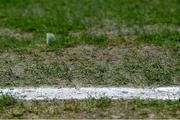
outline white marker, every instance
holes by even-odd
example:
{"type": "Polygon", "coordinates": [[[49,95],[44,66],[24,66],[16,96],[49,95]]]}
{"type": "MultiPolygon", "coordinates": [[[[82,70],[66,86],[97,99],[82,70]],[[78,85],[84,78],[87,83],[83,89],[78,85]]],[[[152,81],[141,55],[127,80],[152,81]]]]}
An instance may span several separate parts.
{"type": "Polygon", "coordinates": [[[57,99],[67,100],[76,99],[82,100],[91,97],[98,99],[104,96],[117,100],[118,99],[141,99],[148,100],[146,99],[165,100],[176,100],[180,99],[180,87],[170,87],[150,88],[141,88],[121,87],[92,87],[72,88],[55,88],[51,87],[29,88],[25,87],[23,88],[0,88],[0,95],[4,94],[4,95],[8,94],[13,96],[16,98],[27,100],[35,100],[57,99]]]}
{"type": "Polygon", "coordinates": [[[55,35],[52,33],[47,33],[46,36],[46,43],[48,44],[53,41],[55,40],[55,35]]]}

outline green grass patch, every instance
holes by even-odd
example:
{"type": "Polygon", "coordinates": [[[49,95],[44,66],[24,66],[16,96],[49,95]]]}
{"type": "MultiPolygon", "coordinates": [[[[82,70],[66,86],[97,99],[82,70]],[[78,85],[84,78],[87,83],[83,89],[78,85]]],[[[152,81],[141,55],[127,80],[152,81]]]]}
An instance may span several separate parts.
{"type": "Polygon", "coordinates": [[[147,43],[151,43],[151,44],[163,46],[174,49],[174,50],[178,51],[180,48],[180,32],[170,31],[172,30],[167,30],[163,29],[165,30],[159,31],[146,32],[140,33],[140,38],[139,36],[138,40],[141,40],[147,43]]]}
{"type": "Polygon", "coordinates": [[[91,98],[86,100],[60,100],[54,99],[54,100],[32,101],[22,101],[16,100],[18,101],[14,104],[9,105],[11,106],[5,106],[0,112],[0,118],[4,119],[5,118],[23,118],[25,119],[30,118],[43,119],[41,118],[51,119],[56,118],[60,119],[64,118],[69,119],[78,119],[87,118],[85,119],[91,118],[91,119],[95,118],[104,119],[102,118],[110,119],[114,118],[139,119],[145,119],[143,118],[150,119],[164,119],[171,118],[176,119],[180,118],[179,114],[180,112],[180,102],[179,100],[173,101],[167,100],[163,101],[157,100],[111,100],[108,98],[104,97],[96,100],[91,98]]]}
{"type": "MultiPolygon", "coordinates": [[[[20,48],[23,46],[29,47],[30,44],[37,49],[47,49],[37,46],[37,44],[43,46],[45,45],[45,33],[51,32],[60,37],[51,45],[49,51],[58,49],[64,47],[70,47],[74,46],[78,44],[92,44],[99,45],[110,44],[106,42],[108,36],[103,36],[91,35],[85,34],[78,38],[70,36],[69,33],[76,31],[82,32],[87,31],[90,29],[93,29],[92,33],[97,33],[97,28],[102,32],[107,32],[112,33],[115,31],[119,31],[123,26],[127,26],[132,29],[135,26],[155,25],[170,26],[179,26],[180,15],[178,14],[180,10],[180,4],[178,0],[153,0],[149,1],[145,0],[139,0],[135,1],[131,0],[104,0],[100,1],[92,0],[82,0],[79,2],[72,0],[61,0],[63,1],[56,0],[52,1],[44,0],[37,0],[39,1],[29,0],[17,1],[7,0],[9,1],[2,0],[0,3],[0,24],[0,28],[11,28],[18,29],[22,31],[27,32],[34,33],[34,37],[36,38],[36,45],[34,45],[30,42],[34,41],[32,37],[32,41],[26,40],[25,41],[13,40],[5,41],[0,38],[2,42],[1,43],[0,49],[5,49],[20,48]]],[[[146,42],[150,43],[166,45],[175,49],[179,49],[179,32],[172,32],[165,30],[159,32],[159,31],[151,33],[143,33],[139,38],[146,42]]],[[[6,37],[8,38],[5,39],[15,39],[6,37]]],[[[134,37],[130,35],[129,38],[134,37]]]]}
{"type": "Polygon", "coordinates": [[[99,98],[101,99],[90,98],[86,100],[87,104],[90,108],[103,108],[101,109],[109,107],[111,104],[112,100],[109,98],[105,96],[103,97],[99,98]]]}
{"type": "Polygon", "coordinates": [[[3,94],[1,95],[0,96],[0,110],[1,110],[6,107],[16,104],[16,102],[17,102],[15,98],[10,95],[6,95],[5,93],[5,95],[3,94]]]}
{"type": "Polygon", "coordinates": [[[32,40],[22,39],[21,40],[14,37],[2,36],[0,36],[0,50],[9,49],[10,50],[11,48],[11,50],[16,49],[20,48],[18,49],[29,47],[31,44],[32,46],[33,41],[32,40]]]}
{"type": "Polygon", "coordinates": [[[62,36],[58,38],[57,39],[57,40],[51,42],[47,47],[47,51],[51,51],[58,50],[63,48],[74,47],[77,45],[91,45],[104,46],[107,42],[107,37],[104,35],[99,36],[97,35],[85,34],[84,33],[80,34],[78,37],[68,36],[64,36],[64,37],[62,36]]]}
{"type": "Polygon", "coordinates": [[[140,25],[145,24],[155,24],[159,23],[168,24],[179,24],[179,20],[180,18],[178,13],[180,4],[178,0],[170,0],[166,1],[162,0],[154,0],[150,1],[144,0],[139,0],[135,1],[131,0],[112,0],[114,1],[108,0],[97,1],[95,0],[82,0],[78,2],[71,0],[64,0],[60,1],[56,0],[52,1],[44,0],[40,0],[36,1],[32,0],[31,1],[27,0],[20,1],[14,0],[16,1],[8,0],[9,1],[2,0],[0,3],[1,17],[4,18],[0,20],[2,26],[9,26],[21,28],[23,30],[28,31],[39,32],[43,33],[46,31],[51,31],[55,33],[60,33],[64,34],[71,30],[80,30],[88,28],[86,27],[94,26],[99,24],[103,26],[104,19],[109,19],[117,21],[118,25],[126,24],[128,25],[132,25],[136,24],[140,25]]]}

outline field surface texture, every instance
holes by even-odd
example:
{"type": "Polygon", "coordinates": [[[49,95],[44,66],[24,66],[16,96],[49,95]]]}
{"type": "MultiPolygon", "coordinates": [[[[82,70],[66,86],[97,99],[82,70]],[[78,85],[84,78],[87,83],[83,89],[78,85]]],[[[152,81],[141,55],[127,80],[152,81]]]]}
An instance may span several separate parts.
{"type": "MultiPolygon", "coordinates": [[[[77,0],[0,0],[0,88],[1,92],[0,101],[0,118],[180,118],[179,92],[173,91],[172,94],[170,89],[164,93],[164,98],[168,98],[167,96],[174,94],[175,100],[165,100],[158,93],[154,93],[156,99],[159,97],[164,101],[159,100],[142,100],[143,96],[127,100],[123,98],[116,100],[104,95],[96,99],[95,96],[91,96],[87,99],[79,100],[74,99],[70,100],[60,100],[55,98],[50,100],[44,98],[40,101],[36,100],[25,100],[14,98],[14,94],[7,94],[6,89],[14,93],[15,89],[46,88],[51,88],[58,89],[69,88],[77,90],[83,88],[97,88],[101,89],[106,88],[123,88],[126,92],[113,92],[121,95],[126,94],[128,88],[135,89],[146,89],[167,87],[170,88],[178,88],[180,84],[180,0],[77,0]],[[47,45],[46,38],[46,33],[53,33],[55,36],[55,41],[50,41],[47,45]]],[[[153,97],[146,90],[146,96],[153,97]]],[[[49,94],[45,89],[45,93],[49,94]]]]}

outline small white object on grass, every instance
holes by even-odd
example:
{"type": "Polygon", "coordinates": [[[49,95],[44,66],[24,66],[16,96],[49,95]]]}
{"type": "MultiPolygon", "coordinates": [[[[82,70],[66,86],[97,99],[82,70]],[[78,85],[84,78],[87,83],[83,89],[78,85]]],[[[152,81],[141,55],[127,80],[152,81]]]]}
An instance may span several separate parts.
{"type": "Polygon", "coordinates": [[[53,41],[55,40],[55,35],[52,33],[47,33],[46,36],[46,43],[48,44],[53,41]]]}

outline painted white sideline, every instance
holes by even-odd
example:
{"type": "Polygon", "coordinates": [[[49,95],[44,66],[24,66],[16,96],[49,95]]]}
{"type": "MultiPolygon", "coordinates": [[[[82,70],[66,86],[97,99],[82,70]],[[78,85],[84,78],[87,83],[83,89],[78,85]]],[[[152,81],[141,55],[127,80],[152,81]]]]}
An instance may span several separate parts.
{"type": "Polygon", "coordinates": [[[52,99],[56,98],[57,99],[61,99],[65,100],[70,99],[86,99],[90,97],[99,98],[103,96],[106,96],[112,99],[150,99],[165,100],[169,99],[170,100],[176,100],[180,98],[180,87],[170,87],[150,88],[139,88],[119,87],[108,87],[98,88],[94,87],[70,88],[65,88],[41,87],[39,88],[0,88],[1,94],[9,94],[20,99],[29,100],[35,100],[52,99]]]}

